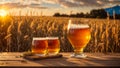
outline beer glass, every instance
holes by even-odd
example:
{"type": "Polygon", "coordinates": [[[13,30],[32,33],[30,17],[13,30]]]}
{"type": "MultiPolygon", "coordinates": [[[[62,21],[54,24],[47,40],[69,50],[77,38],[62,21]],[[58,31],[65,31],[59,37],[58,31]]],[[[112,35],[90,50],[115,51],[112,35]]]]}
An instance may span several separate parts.
{"type": "Polygon", "coordinates": [[[48,46],[47,39],[45,38],[34,37],[32,41],[32,53],[36,54],[34,55],[45,56],[46,55],[48,46]]]}
{"type": "Polygon", "coordinates": [[[48,55],[54,55],[58,54],[60,49],[60,45],[59,38],[57,37],[47,37],[48,45],[48,55]]]}
{"type": "Polygon", "coordinates": [[[91,37],[90,28],[88,25],[89,24],[82,24],[81,22],[81,24],[77,21],[69,20],[69,22],[67,34],[68,39],[72,46],[74,50],[74,53],[70,56],[72,57],[81,58],[85,58],[86,56],[87,55],[83,54],[83,51],[89,41],[91,37]]]}

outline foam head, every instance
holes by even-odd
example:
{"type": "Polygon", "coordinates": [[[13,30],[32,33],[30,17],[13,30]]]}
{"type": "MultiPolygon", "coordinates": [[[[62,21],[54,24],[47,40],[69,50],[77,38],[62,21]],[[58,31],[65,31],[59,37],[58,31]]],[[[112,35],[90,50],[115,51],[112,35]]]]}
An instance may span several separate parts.
{"type": "Polygon", "coordinates": [[[33,37],[33,40],[48,40],[44,37],[33,37]]]}
{"type": "Polygon", "coordinates": [[[58,39],[58,37],[47,37],[48,40],[51,40],[58,39]]]}
{"type": "Polygon", "coordinates": [[[80,29],[89,28],[89,25],[85,24],[71,24],[70,27],[72,29],[78,29],[79,28],[80,29]]]}

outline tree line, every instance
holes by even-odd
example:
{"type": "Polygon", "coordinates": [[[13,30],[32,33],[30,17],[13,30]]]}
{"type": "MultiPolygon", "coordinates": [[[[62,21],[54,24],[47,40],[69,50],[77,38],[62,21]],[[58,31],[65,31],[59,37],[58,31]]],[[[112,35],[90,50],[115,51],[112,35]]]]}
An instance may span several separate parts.
{"type": "MultiPolygon", "coordinates": [[[[74,14],[69,14],[71,15],[65,14],[61,14],[58,12],[53,15],[55,17],[70,17],[83,18],[107,18],[108,17],[107,12],[103,9],[94,9],[89,12],[91,13],[84,13],[82,12],[74,14]]],[[[108,16],[112,19],[115,17],[116,19],[120,19],[120,14],[115,14],[115,16],[108,16]]]]}

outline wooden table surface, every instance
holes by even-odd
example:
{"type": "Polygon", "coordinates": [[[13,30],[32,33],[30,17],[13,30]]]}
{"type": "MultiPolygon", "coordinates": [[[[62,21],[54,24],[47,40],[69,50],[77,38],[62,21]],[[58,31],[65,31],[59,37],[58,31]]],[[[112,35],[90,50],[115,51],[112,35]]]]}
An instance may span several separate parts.
{"type": "Polygon", "coordinates": [[[2,52],[4,53],[0,53],[0,64],[1,68],[3,66],[8,67],[6,66],[10,67],[8,66],[12,67],[16,66],[23,67],[92,67],[96,66],[94,67],[98,66],[102,67],[104,66],[108,67],[106,66],[110,67],[113,66],[111,67],[115,66],[113,67],[118,66],[116,67],[120,66],[120,53],[109,53],[105,54],[101,53],[84,53],[88,55],[88,57],[83,59],[77,58],[71,58],[70,55],[72,53],[60,53],[64,56],[62,58],[46,59],[34,61],[28,60],[21,57],[19,56],[23,54],[24,53],[12,52],[14,53],[10,53],[2,52]]]}

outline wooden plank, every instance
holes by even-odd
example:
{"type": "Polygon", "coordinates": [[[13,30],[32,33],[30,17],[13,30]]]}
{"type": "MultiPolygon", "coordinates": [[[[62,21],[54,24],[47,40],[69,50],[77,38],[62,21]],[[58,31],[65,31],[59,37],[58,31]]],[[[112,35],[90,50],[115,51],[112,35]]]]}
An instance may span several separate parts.
{"type": "Polygon", "coordinates": [[[24,67],[28,66],[45,67],[53,66],[51,67],[65,67],[63,66],[68,67],[72,67],[76,66],[81,67],[86,67],[93,66],[91,67],[98,66],[120,66],[120,53],[110,53],[106,54],[100,53],[85,53],[89,56],[88,57],[83,59],[79,58],[71,58],[70,55],[72,53],[60,53],[64,56],[61,58],[47,59],[35,61],[33,61],[25,59],[22,57],[20,56],[24,53],[13,52],[15,53],[0,53],[0,66],[19,66],[24,67]]]}
{"type": "Polygon", "coordinates": [[[55,55],[48,55],[44,56],[32,55],[25,55],[22,57],[29,60],[33,60],[33,61],[37,60],[50,59],[61,58],[62,56],[62,54],[59,54],[55,55]]]}

